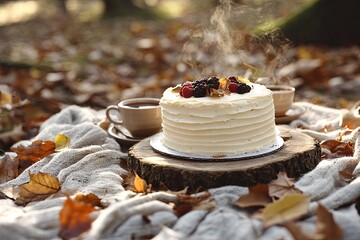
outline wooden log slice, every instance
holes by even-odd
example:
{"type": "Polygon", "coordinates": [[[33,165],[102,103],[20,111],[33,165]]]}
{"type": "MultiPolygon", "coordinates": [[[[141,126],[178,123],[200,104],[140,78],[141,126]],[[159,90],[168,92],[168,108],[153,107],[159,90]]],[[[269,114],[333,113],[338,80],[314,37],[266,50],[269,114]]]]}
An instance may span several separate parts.
{"type": "Polygon", "coordinates": [[[317,165],[321,158],[321,151],[319,143],[313,138],[298,131],[282,127],[279,127],[281,136],[284,140],[284,147],[276,152],[265,156],[249,159],[214,162],[194,161],[181,159],[160,154],[152,149],[150,145],[150,138],[144,139],[129,149],[129,156],[127,164],[133,170],[142,178],[155,187],[158,187],[162,183],[172,190],[180,190],[189,187],[189,190],[205,189],[229,185],[250,186],[259,183],[267,183],[272,180],[277,178],[277,174],[281,171],[286,171],[289,177],[299,177],[303,174],[313,169],[317,165]]]}

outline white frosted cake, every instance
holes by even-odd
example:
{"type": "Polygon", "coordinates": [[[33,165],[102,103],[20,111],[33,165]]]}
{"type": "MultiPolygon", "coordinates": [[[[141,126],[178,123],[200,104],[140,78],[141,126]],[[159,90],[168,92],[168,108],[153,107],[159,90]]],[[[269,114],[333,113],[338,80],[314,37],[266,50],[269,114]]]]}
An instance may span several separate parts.
{"type": "Polygon", "coordinates": [[[166,89],[160,101],[162,113],[162,120],[163,134],[161,140],[162,144],[166,147],[177,151],[190,154],[214,156],[225,156],[259,151],[273,146],[276,142],[276,136],[274,116],[274,108],[272,94],[265,86],[248,82],[243,83],[237,77],[237,81],[230,81],[231,77],[219,79],[219,84],[212,85],[208,83],[203,79],[193,83],[186,83],[181,86],[166,89]],[[198,87],[201,81],[205,83],[200,87],[205,88],[207,94],[199,93],[198,87]],[[236,86],[230,86],[234,83],[239,84],[236,86]],[[245,91],[240,90],[245,86],[245,91]]]}

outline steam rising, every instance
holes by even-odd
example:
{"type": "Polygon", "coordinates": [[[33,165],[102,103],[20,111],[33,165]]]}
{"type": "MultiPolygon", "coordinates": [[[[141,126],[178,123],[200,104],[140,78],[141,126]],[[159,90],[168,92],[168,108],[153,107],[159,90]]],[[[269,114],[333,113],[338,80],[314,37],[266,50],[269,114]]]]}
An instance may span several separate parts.
{"type": "Polygon", "coordinates": [[[243,5],[237,4],[230,0],[220,0],[220,3],[209,18],[207,23],[201,25],[192,33],[189,41],[184,45],[183,52],[183,61],[189,65],[197,73],[197,77],[214,75],[221,76],[225,76],[233,74],[249,77],[254,81],[259,77],[268,77],[275,80],[275,70],[286,62],[284,55],[289,46],[289,42],[281,38],[279,34],[269,34],[260,39],[250,34],[252,29],[260,24],[264,21],[264,13],[263,8],[253,8],[243,5]]]}

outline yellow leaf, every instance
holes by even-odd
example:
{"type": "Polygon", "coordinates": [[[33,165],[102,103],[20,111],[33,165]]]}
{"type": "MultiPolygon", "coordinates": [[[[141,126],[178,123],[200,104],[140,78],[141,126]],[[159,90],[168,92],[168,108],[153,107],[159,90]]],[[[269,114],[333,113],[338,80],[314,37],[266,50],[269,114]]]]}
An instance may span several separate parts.
{"type": "Polygon", "coordinates": [[[46,173],[38,172],[40,173],[34,174],[29,173],[30,177],[30,179],[29,183],[21,185],[20,195],[22,195],[21,192],[23,192],[26,194],[34,194],[38,195],[43,194],[51,194],[57,192],[60,188],[60,183],[58,179],[46,173]]]}
{"type": "Polygon", "coordinates": [[[71,143],[69,137],[68,137],[64,134],[58,134],[55,138],[54,143],[55,141],[56,149],[57,151],[67,148],[70,144],[71,143]]]}
{"type": "Polygon", "coordinates": [[[262,216],[265,226],[268,226],[276,224],[280,224],[289,221],[297,219],[303,216],[308,212],[308,208],[311,198],[308,196],[301,194],[289,194],[282,197],[282,198],[266,206],[263,211],[262,216]]]}
{"type": "Polygon", "coordinates": [[[147,189],[147,185],[146,181],[141,178],[135,173],[135,177],[134,182],[135,191],[138,193],[145,193],[147,189]]]}
{"type": "Polygon", "coordinates": [[[30,177],[29,183],[25,184],[15,187],[14,191],[16,194],[15,204],[25,206],[28,202],[44,200],[51,195],[59,191],[60,187],[60,183],[58,179],[46,173],[38,172],[40,173],[34,174],[29,173],[30,177]]]}

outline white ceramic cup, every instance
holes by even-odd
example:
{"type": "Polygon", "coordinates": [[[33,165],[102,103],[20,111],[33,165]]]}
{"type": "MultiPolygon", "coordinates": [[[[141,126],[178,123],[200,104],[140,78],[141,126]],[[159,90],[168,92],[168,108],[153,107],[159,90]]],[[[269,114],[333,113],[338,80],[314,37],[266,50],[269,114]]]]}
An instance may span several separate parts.
{"type": "Polygon", "coordinates": [[[275,116],[278,117],[285,116],[286,112],[292,107],[292,105],[294,98],[295,92],[295,88],[290,86],[282,85],[268,85],[270,86],[265,86],[272,91],[273,95],[273,99],[275,111],[275,116]]]}
{"type": "Polygon", "coordinates": [[[159,106],[160,99],[156,98],[134,98],[121,101],[116,105],[111,105],[107,107],[106,111],[106,115],[109,120],[116,125],[122,125],[130,132],[133,137],[141,138],[150,136],[160,131],[161,129],[161,121],[162,123],[160,104],[159,106]],[[121,116],[122,121],[118,119],[111,114],[112,111],[117,111],[121,116]]]}

